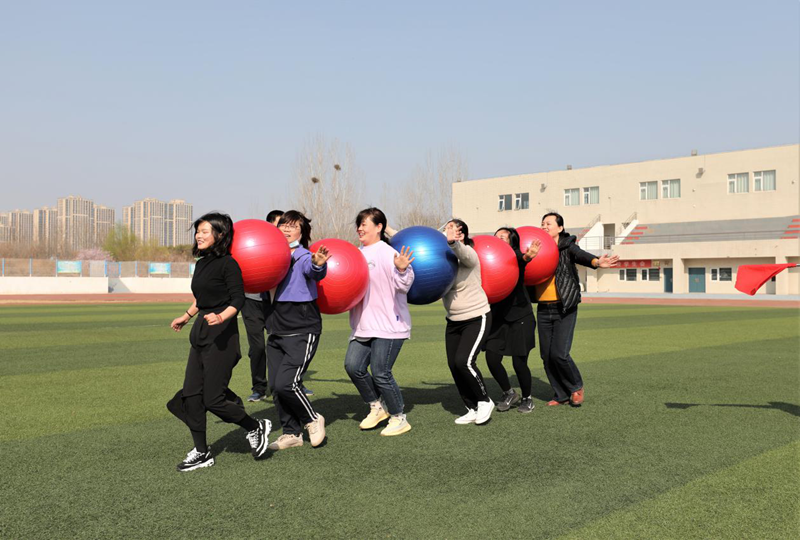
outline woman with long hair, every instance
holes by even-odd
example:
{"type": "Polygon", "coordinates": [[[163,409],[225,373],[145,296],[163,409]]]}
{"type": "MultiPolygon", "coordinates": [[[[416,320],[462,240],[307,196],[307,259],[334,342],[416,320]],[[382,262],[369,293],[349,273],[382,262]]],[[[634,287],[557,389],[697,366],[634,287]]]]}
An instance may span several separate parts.
{"type": "Polygon", "coordinates": [[[454,420],[456,424],[483,424],[489,421],[494,404],[488,395],[483,378],[476,364],[477,355],[482,349],[492,321],[492,317],[487,297],[481,286],[480,261],[469,236],[469,229],[466,223],[459,219],[452,219],[445,225],[445,233],[450,247],[458,260],[458,268],[454,282],[442,299],[446,312],[446,351],[449,367],[460,395],[467,409],[467,413],[454,420]]]}
{"type": "Polygon", "coordinates": [[[308,249],[311,231],[311,220],[299,211],[291,210],[282,215],[277,226],[285,236],[292,253],[289,271],[276,289],[271,313],[266,320],[266,328],[269,335],[267,346],[268,381],[283,430],[282,435],[268,447],[272,450],[282,450],[303,445],[302,431],[307,430],[312,447],[318,447],[325,439],[325,418],[314,410],[302,387],[302,377],[316,353],[322,328],[322,319],[316,300],[318,296],[317,283],[325,277],[327,270],[327,261],[330,255],[326,247],[321,245],[313,255],[308,249]]]}
{"type": "Polygon", "coordinates": [[[184,472],[214,465],[214,459],[206,439],[206,411],[211,412],[226,422],[237,424],[248,432],[246,436],[254,457],[259,458],[266,452],[271,423],[267,420],[255,420],[246,413],[242,401],[228,386],[233,369],[241,357],[237,316],[245,301],[241,269],[230,253],[233,236],[233,222],[227,214],[209,213],[194,221],[195,235],[193,255],[199,257],[192,279],[191,287],[195,300],[185,313],[172,321],[171,326],[178,333],[194,316],[199,315],[191,330],[189,339],[191,346],[183,386],[167,405],[168,409],[189,427],[195,446],[177,466],[178,471],[184,472]]]}
{"type": "Polygon", "coordinates": [[[375,428],[384,420],[389,418],[388,424],[380,433],[384,436],[396,436],[410,431],[411,427],[406,418],[403,397],[392,370],[404,341],[410,338],[411,322],[407,301],[407,293],[414,281],[413,252],[405,246],[398,253],[388,242],[386,236],[387,220],[385,215],[379,208],[366,208],[357,215],[355,224],[361,247],[361,252],[367,260],[369,271],[369,285],[363,300],[350,311],[350,325],[352,330],[345,358],[345,369],[364,400],[370,406],[370,412],[360,423],[360,429],[367,430],[375,428]]]}
{"type": "Polygon", "coordinates": [[[538,305],[537,312],[540,354],[543,361],[545,372],[554,392],[554,397],[546,405],[555,406],[568,403],[577,407],[584,402],[584,384],[580,372],[570,354],[577,318],[578,305],[581,300],[579,280],[576,263],[591,268],[607,268],[616,264],[620,257],[604,255],[597,257],[583,250],[577,244],[576,237],[565,232],[563,216],[551,211],[542,217],[541,228],[558,244],[559,258],[554,275],[549,279],[535,287],[538,305]]]}
{"type": "Polygon", "coordinates": [[[519,401],[518,413],[530,413],[535,408],[532,399],[532,378],[528,363],[529,352],[535,347],[535,334],[536,324],[529,295],[524,284],[524,275],[526,266],[537,254],[541,244],[537,238],[524,253],[520,249],[520,240],[518,232],[512,227],[501,227],[495,232],[495,236],[508,243],[516,255],[519,271],[518,281],[513,291],[501,301],[491,305],[492,323],[485,345],[487,366],[504,393],[495,408],[501,412],[507,411],[519,401]],[[520,385],[521,397],[512,388],[506,371],[502,363],[504,356],[512,356],[512,364],[520,385]]]}

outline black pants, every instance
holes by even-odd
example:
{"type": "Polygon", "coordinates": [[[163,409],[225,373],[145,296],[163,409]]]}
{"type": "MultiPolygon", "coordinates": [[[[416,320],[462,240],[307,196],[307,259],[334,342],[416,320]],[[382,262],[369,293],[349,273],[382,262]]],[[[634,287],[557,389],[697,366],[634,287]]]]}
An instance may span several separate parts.
{"type": "Polygon", "coordinates": [[[267,342],[267,355],[269,374],[269,383],[273,396],[273,401],[277,410],[284,434],[301,435],[304,425],[316,419],[317,416],[302,388],[302,378],[317,350],[319,334],[303,334],[291,336],[280,336],[271,334],[267,342]]]}
{"type": "Polygon", "coordinates": [[[577,318],[577,307],[572,308],[565,313],[561,313],[559,303],[540,303],[537,308],[540,354],[543,361],[545,372],[554,391],[554,399],[560,402],[568,401],[572,393],[584,387],[580,372],[570,354],[577,318]]]}
{"type": "MultiPolygon", "coordinates": [[[[513,367],[518,379],[523,397],[530,397],[532,388],[532,376],[528,364],[528,354],[512,356],[513,367]]],[[[492,375],[504,392],[511,390],[511,385],[506,371],[502,363],[503,355],[487,350],[486,355],[487,365],[492,375]]]]}
{"type": "Polygon", "coordinates": [[[483,378],[476,364],[477,355],[482,348],[491,325],[491,312],[479,317],[463,321],[452,321],[447,318],[446,333],[446,351],[449,367],[458,390],[465,404],[468,409],[476,409],[478,401],[489,401],[483,378]]]}
{"type": "Polygon", "coordinates": [[[264,395],[268,393],[266,352],[265,339],[265,324],[268,302],[246,298],[245,303],[241,312],[246,330],[248,342],[252,384],[252,391],[264,395]]]}
{"type": "Polygon", "coordinates": [[[199,348],[192,347],[188,359],[183,388],[167,403],[167,408],[193,431],[206,432],[206,411],[211,412],[226,422],[240,425],[247,417],[242,401],[228,386],[232,371],[239,359],[238,351],[221,351],[211,346],[199,348]]]}

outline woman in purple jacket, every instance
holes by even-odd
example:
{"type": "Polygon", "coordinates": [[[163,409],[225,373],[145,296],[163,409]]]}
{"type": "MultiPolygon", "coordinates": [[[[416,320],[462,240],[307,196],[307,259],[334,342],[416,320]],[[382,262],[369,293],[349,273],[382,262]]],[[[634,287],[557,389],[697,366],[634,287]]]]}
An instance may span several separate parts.
{"type": "Polygon", "coordinates": [[[310,443],[314,448],[325,440],[325,421],[323,416],[315,412],[302,388],[302,378],[316,352],[322,328],[321,316],[317,303],[317,282],[324,278],[327,270],[328,250],[322,245],[314,255],[308,249],[311,229],[310,220],[300,212],[292,210],[284,213],[277,225],[286,238],[292,253],[289,271],[275,291],[272,311],[266,321],[266,328],[269,335],[267,346],[268,380],[284,434],[267,447],[272,450],[281,450],[303,445],[302,432],[304,427],[308,430],[310,443]]]}

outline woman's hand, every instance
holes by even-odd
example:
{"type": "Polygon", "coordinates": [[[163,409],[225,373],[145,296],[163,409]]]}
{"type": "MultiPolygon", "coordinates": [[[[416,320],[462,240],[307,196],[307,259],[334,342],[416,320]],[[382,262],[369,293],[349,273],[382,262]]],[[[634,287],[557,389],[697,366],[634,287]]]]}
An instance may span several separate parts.
{"type": "Polygon", "coordinates": [[[174,331],[178,332],[187,324],[190,319],[187,313],[173,320],[170,326],[174,331]]]}
{"type": "Polygon", "coordinates": [[[524,254],[525,261],[530,261],[534,259],[537,255],[541,247],[541,241],[537,238],[531,243],[527,250],[524,254]]]}
{"type": "Polygon", "coordinates": [[[331,256],[327,248],[323,245],[321,245],[316,252],[312,254],[312,263],[317,266],[321,266],[325,264],[330,257],[331,256]]]}
{"type": "Polygon", "coordinates": [[[224,320],[221,314],[209,313],[204,316],[204,318],[209,326],[212,326],[220,324],[224,322],[224,320]]]}
{"type": "Polygon", "coordinates": [[[464,237],[461,227],[446,227],[446,234],[448,243],[452,243],[458,241],[463,242],[464,237]]]}
{"type": "Polygon", "coordinates": [[[606,253],[597,259],[598,263],[598,268],[608,268],[614,266],[620,260],[618,255],[611,256],[609,257],[606,253]]]}
{"type": "Polygon", "coordinates": [[[400,254],[395,254],[394,264],[398,271],[402,273],[405,272],[408,267],[415,259],[413,256],[413,251],[411,251],[409,247],[403,246],[401,250],[400,254]]]}

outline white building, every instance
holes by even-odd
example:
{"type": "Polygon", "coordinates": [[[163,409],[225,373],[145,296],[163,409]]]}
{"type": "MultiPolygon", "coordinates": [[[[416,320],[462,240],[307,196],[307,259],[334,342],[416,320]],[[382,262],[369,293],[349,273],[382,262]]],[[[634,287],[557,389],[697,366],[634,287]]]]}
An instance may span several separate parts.
{"type": "MultiPolygon", "coordinates": [[[[688,292],[735,293],[734,284],[738,267],[743,264],[800,263],[800,144],[625,164],[546,172],[453,183],[453,213],[470,225],[471,234],[492,233],[501,226],[540,225],[542,215],[554,209],[564,217],[566,230],[578,236],[583,248],[596,253],[611,250],[622,258],[621,268],[581,272],[584,286],[589,292],[688,292]]],[[[786,270],[759,292],[763,293],[800,294],[800,269],[786,270]]]]}
{"type": "Polygon", "coordinates": [[[66,247],[77,250],[92,247],[94,238],[94,229],[93,225],[94,213],[94,201],[77,196],[69,196],[58,199],[58,225],[60,238],[66,247]]]}

